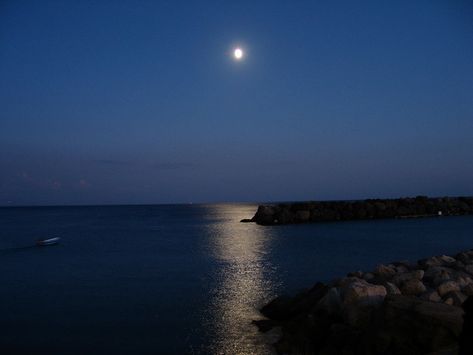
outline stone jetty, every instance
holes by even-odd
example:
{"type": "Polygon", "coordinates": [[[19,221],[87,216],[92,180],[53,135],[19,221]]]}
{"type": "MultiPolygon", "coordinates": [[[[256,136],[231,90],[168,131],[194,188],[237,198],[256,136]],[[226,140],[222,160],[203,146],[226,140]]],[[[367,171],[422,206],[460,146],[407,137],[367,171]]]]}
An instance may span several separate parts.
{"type": "Polygon", "coordinates": [[[471,309],[473,305],[473,292],[473,250],[467,250],[452,256],[442,255],[420,260],[414,263],[401,261],[378,265],[375,269],[367,272],[359,271],[350,272],[346,276],[327,283],[319,283],[293,297],[278,297],[262,308],[261,312],[267,319],[254,322],[262,331],[277,330],[282,334],[275,346],[279,354],[367,354],[473,354],[473,313],[471,309]],[[463,308],[468,302],[470,309],[465,317],[463,308]],[[465,335],[464,321],[470,328],[465,335]]]}
{"type": "Polygon", "coordinates": [[[253,218],[241,220],[243,222],[255,222],[262,225],[269,225],[334,221],[394,218],[408,218],[473,214],[473,197],[453,197],[431,198],[424,196],[419,196],[411,198],[385,199],[372,199],[352,201],[320,201],[285,203],[265,205],[260,205],[253,218]]]}

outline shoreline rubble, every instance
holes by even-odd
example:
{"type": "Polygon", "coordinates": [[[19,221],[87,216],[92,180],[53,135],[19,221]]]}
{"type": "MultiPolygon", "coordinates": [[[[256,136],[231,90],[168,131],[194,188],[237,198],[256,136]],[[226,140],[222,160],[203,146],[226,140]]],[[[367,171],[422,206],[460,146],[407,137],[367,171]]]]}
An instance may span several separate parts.
{"type": "MultiPolygon", "coordinates": [[[[469,303],[473,309],[473,297],[473,250],[467,250],[451,256],[443,255],[422,259],[414,263],[403,261],[377,265],[374,270],[367,272],[357,271],[348,273],[346,277],[338,278],[326,284],[319,282],[310,288],[292,297],[282,296],[276,298],[262,308],[261,312],[267,319],[253,321],[262,332],[277,329],[282,335],[274,345],[277,352],[283,354],[420,354],[458,354],[463,325],[464,312],[462,307],[469,303]]],[[[469,335],[462,338],[467,343],[473,341],[471,329],[469,335]]],[[[467,310],[467,314],[472,318],[473,312],[467,310]]]]}

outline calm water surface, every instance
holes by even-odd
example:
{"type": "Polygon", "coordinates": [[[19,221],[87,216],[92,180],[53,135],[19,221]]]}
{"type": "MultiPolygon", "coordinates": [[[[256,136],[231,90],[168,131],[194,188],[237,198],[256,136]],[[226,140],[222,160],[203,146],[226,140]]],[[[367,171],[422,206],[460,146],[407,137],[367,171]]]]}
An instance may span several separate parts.
{"type": "Polygon", "coordinates": [[[331,223],[269,227],[239,223],[239,219],[252,217],[257,205],[235,204],[210,205],[16,208],[0,208],[0,348],[4,354],[85,354],[267,354],[272,352],[267,340],[250,322],[261,317],[257,309],[277,294],[294,292],[319,280],[327,280],[353,270],[373,268],[377,263],[403,259],[415,260],[425,256],[454,252],[473,247],[473,216],[464,217],[331,223]],[[36,238],[61,236],[62,244],[52,247],[32,247],[36,238]]]}

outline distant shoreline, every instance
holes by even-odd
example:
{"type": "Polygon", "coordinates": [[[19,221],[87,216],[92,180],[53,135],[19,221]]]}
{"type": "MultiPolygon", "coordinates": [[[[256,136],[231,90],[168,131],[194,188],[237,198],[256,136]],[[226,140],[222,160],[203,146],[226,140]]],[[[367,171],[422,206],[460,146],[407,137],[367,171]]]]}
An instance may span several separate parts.
{"type": "Polygon", "coordinates": [[[473,215],[473,197],[450,197],[430,198],[426,196],[418,196],[395,199],[370,199],[355,201],[316,201],[270,204],[259,205],[256,214],[250,219],[244,219],[240,222],[255,222],[261,225],[271,225],[321,222],[355,220],[364,220],[394,218],[420,218],[442,216],[473,215]]]}

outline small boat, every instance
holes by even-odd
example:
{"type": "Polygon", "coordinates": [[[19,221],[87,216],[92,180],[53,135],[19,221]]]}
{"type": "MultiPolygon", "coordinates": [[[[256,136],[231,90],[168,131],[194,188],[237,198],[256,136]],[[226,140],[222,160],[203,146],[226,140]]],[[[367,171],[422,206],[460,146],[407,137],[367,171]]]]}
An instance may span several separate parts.
{"type": "Polygon", "coordinates": [[[45,246],[54,245],[59,243],[60,239],[59,237],[53,237],[53,238],[38,240],[36,243],[37,246],[45,246]]]}

